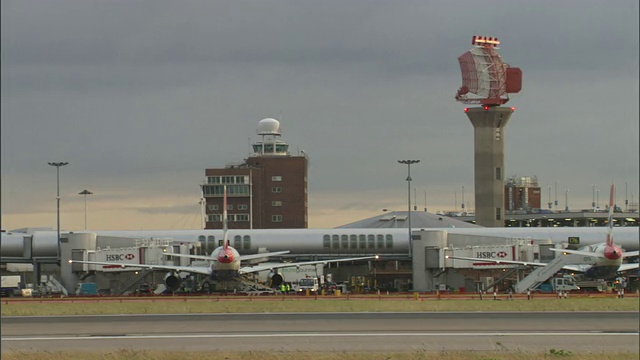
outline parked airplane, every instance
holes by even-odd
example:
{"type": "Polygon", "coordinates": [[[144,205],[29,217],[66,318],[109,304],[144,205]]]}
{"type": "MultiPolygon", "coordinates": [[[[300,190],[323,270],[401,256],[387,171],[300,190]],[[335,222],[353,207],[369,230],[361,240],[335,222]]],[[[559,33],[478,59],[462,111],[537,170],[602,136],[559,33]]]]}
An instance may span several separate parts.
{"type": "MultiPolygon", "coordinates": [[[[606,241],[604,242],[586,246],[578,250],[562,249],[549,249],[566,254],[574,254],[589,257],[592,264],[587,265],[585,264],[565,265],[562,269],[584,273],[585,277],[596,279],[609,279],[617,276],[618,272],[629,271],[627,270],[638,269],[640,263],[622,263],[624,258],[639,256],[640,251],[633,251],[627,252],[623,251],[621,247],[615,244],[613,240],[614,221],[613,220],[615,191],[615,187],[612,183],[610,191],[610,196],[608,214],[608,231],[606,235],[606,241]]],[[[447,258],[484,262],[492,262],[500,264],[515,264],[531,266],[546,266],[546,263],[498,260],[456,256],[447,256],[447,258]]]]}
{"type": "Polygon", "coordinates": [[[170,290],[178,289],[182,280],[179,273],[184,272],[209,275],[212,280],[220,281],[225,288],[228,281],[233,280],[244,274],[254,273],[266,270],[276,271],[272,279],[272,285],[279,285],[284,279],[276,273],[278,268],[293,267],[299,267],[304,265],[323,264],[338,262],[357,261],[372,259],[378,259],[378,255],[316,261],[296,262],[247,266],[241,266],[243,262],[259,259],[263,260],[269,257],[287,254],[290,251],[282,251],[242,255],[233,247],[229,243],[227,232],[228,228],[226,187],[225,186],[223,205],[223,241],[222,245],[213,250],[210,256],[205,256],[182,254],[164,254],[165,256],[184,257],[194,259],[210,261],[210,266],[185,266],[125,263],[93,261],[69,260],[69,263],[78,263],[98,265],[153,269],[170,271],[164,278],[165,286],[170,290]]]}

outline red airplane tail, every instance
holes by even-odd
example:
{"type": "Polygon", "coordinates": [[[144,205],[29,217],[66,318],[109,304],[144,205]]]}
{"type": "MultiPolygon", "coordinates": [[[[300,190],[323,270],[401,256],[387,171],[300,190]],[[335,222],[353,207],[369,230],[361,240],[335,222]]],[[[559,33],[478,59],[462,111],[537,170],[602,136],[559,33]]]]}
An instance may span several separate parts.
{"type": "Polygon", "coordinates": [[[616,185],[612,184],[610,190],[610,194],[608,214],[608,231],[606,241],[606,245],[609,246],[613,246],[614,242],[613,241],[613,217],[615,205],[614,204],[615,190],[615,186],[616,185]]]}

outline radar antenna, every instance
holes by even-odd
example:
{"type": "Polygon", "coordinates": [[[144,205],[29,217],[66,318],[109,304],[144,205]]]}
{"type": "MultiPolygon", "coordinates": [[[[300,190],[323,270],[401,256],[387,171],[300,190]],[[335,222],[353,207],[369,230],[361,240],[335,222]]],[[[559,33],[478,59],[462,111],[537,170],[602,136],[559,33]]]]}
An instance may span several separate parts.
{"type": "Polygon", "coordinates": [[[497,37],[473,36],[472,41],[473,48],[458,57],[462,74],[462,85],[457,92],[455,98],[459,102],[467,104],[481,104],[485,106],[498,106],[506,103],[509,99],[508,93],[517,93],[521,90],[522,80],[522,71],[503,62],[501,57],[496,51],[500,42],[497,37]]]}

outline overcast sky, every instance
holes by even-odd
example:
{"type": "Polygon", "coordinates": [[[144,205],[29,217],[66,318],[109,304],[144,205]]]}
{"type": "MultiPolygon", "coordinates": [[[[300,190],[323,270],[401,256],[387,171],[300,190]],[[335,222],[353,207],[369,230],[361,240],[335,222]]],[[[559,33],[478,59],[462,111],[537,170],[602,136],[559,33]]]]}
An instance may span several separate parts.
{"type": "Polygon", "coordinates": [[[505,176],[537,176],[545,202],[558,198],[559,210],[565,207],[565,188],[571,210],[589,208],[595,191],[602,208],[607,201],[608,185],[617,184],[617,204],[638,200],[639,164],[639,5],[637,0],[601,1],[576,0],[572,1],[356,1],[263,1],[13,1],[1,1],[2,99],[1,113],[2,229],[56,226],[56,169],[46,162],[69,161],[60,171],[62,229],[84,229],[85,197],[77,194],[85,189],[95,193],[86,197],[89,229],[196,229],[201,227],[199,198],[206,168],[216,168],[247,158],[260,119],[271,117],[280,120],[283,137],[294,154],[303,149],[309,156],[309,227],[333,227],[380,214],[382,209],[407,210],[406,166],[396,163],[400,159],[420,159],[411,169],[418,209],[431,211],[461,209],[463,188],[466,209],[473,208],[473,128],[453,94],[462,85],[457,57],[470,49],[472,35],[496,36],[503,42],[499,51],[506,63],[523,70],[523,90],[506,104],[517,108],[506,129],[505,176]]]}

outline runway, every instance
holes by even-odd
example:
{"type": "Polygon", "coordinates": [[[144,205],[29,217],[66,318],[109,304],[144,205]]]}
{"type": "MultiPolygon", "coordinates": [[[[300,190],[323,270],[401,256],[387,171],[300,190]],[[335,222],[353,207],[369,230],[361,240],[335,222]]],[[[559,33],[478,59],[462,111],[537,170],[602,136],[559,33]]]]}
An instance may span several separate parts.
{"type": "Polygon", "coordinates": [[[84,316],[1,317],[2,352],[17,350],[112,350],[122,348],[166,350],[216,351],[381,351],[385,352],[415,350],[438,351],[446,350],[503,351],[542,351],[553,348],[576,352],[591,351],[623,351],[638,353],[640,348],[638,312],[431,312],[409,313],[273,313],[231,314],[119,315],[84,316]]]}

